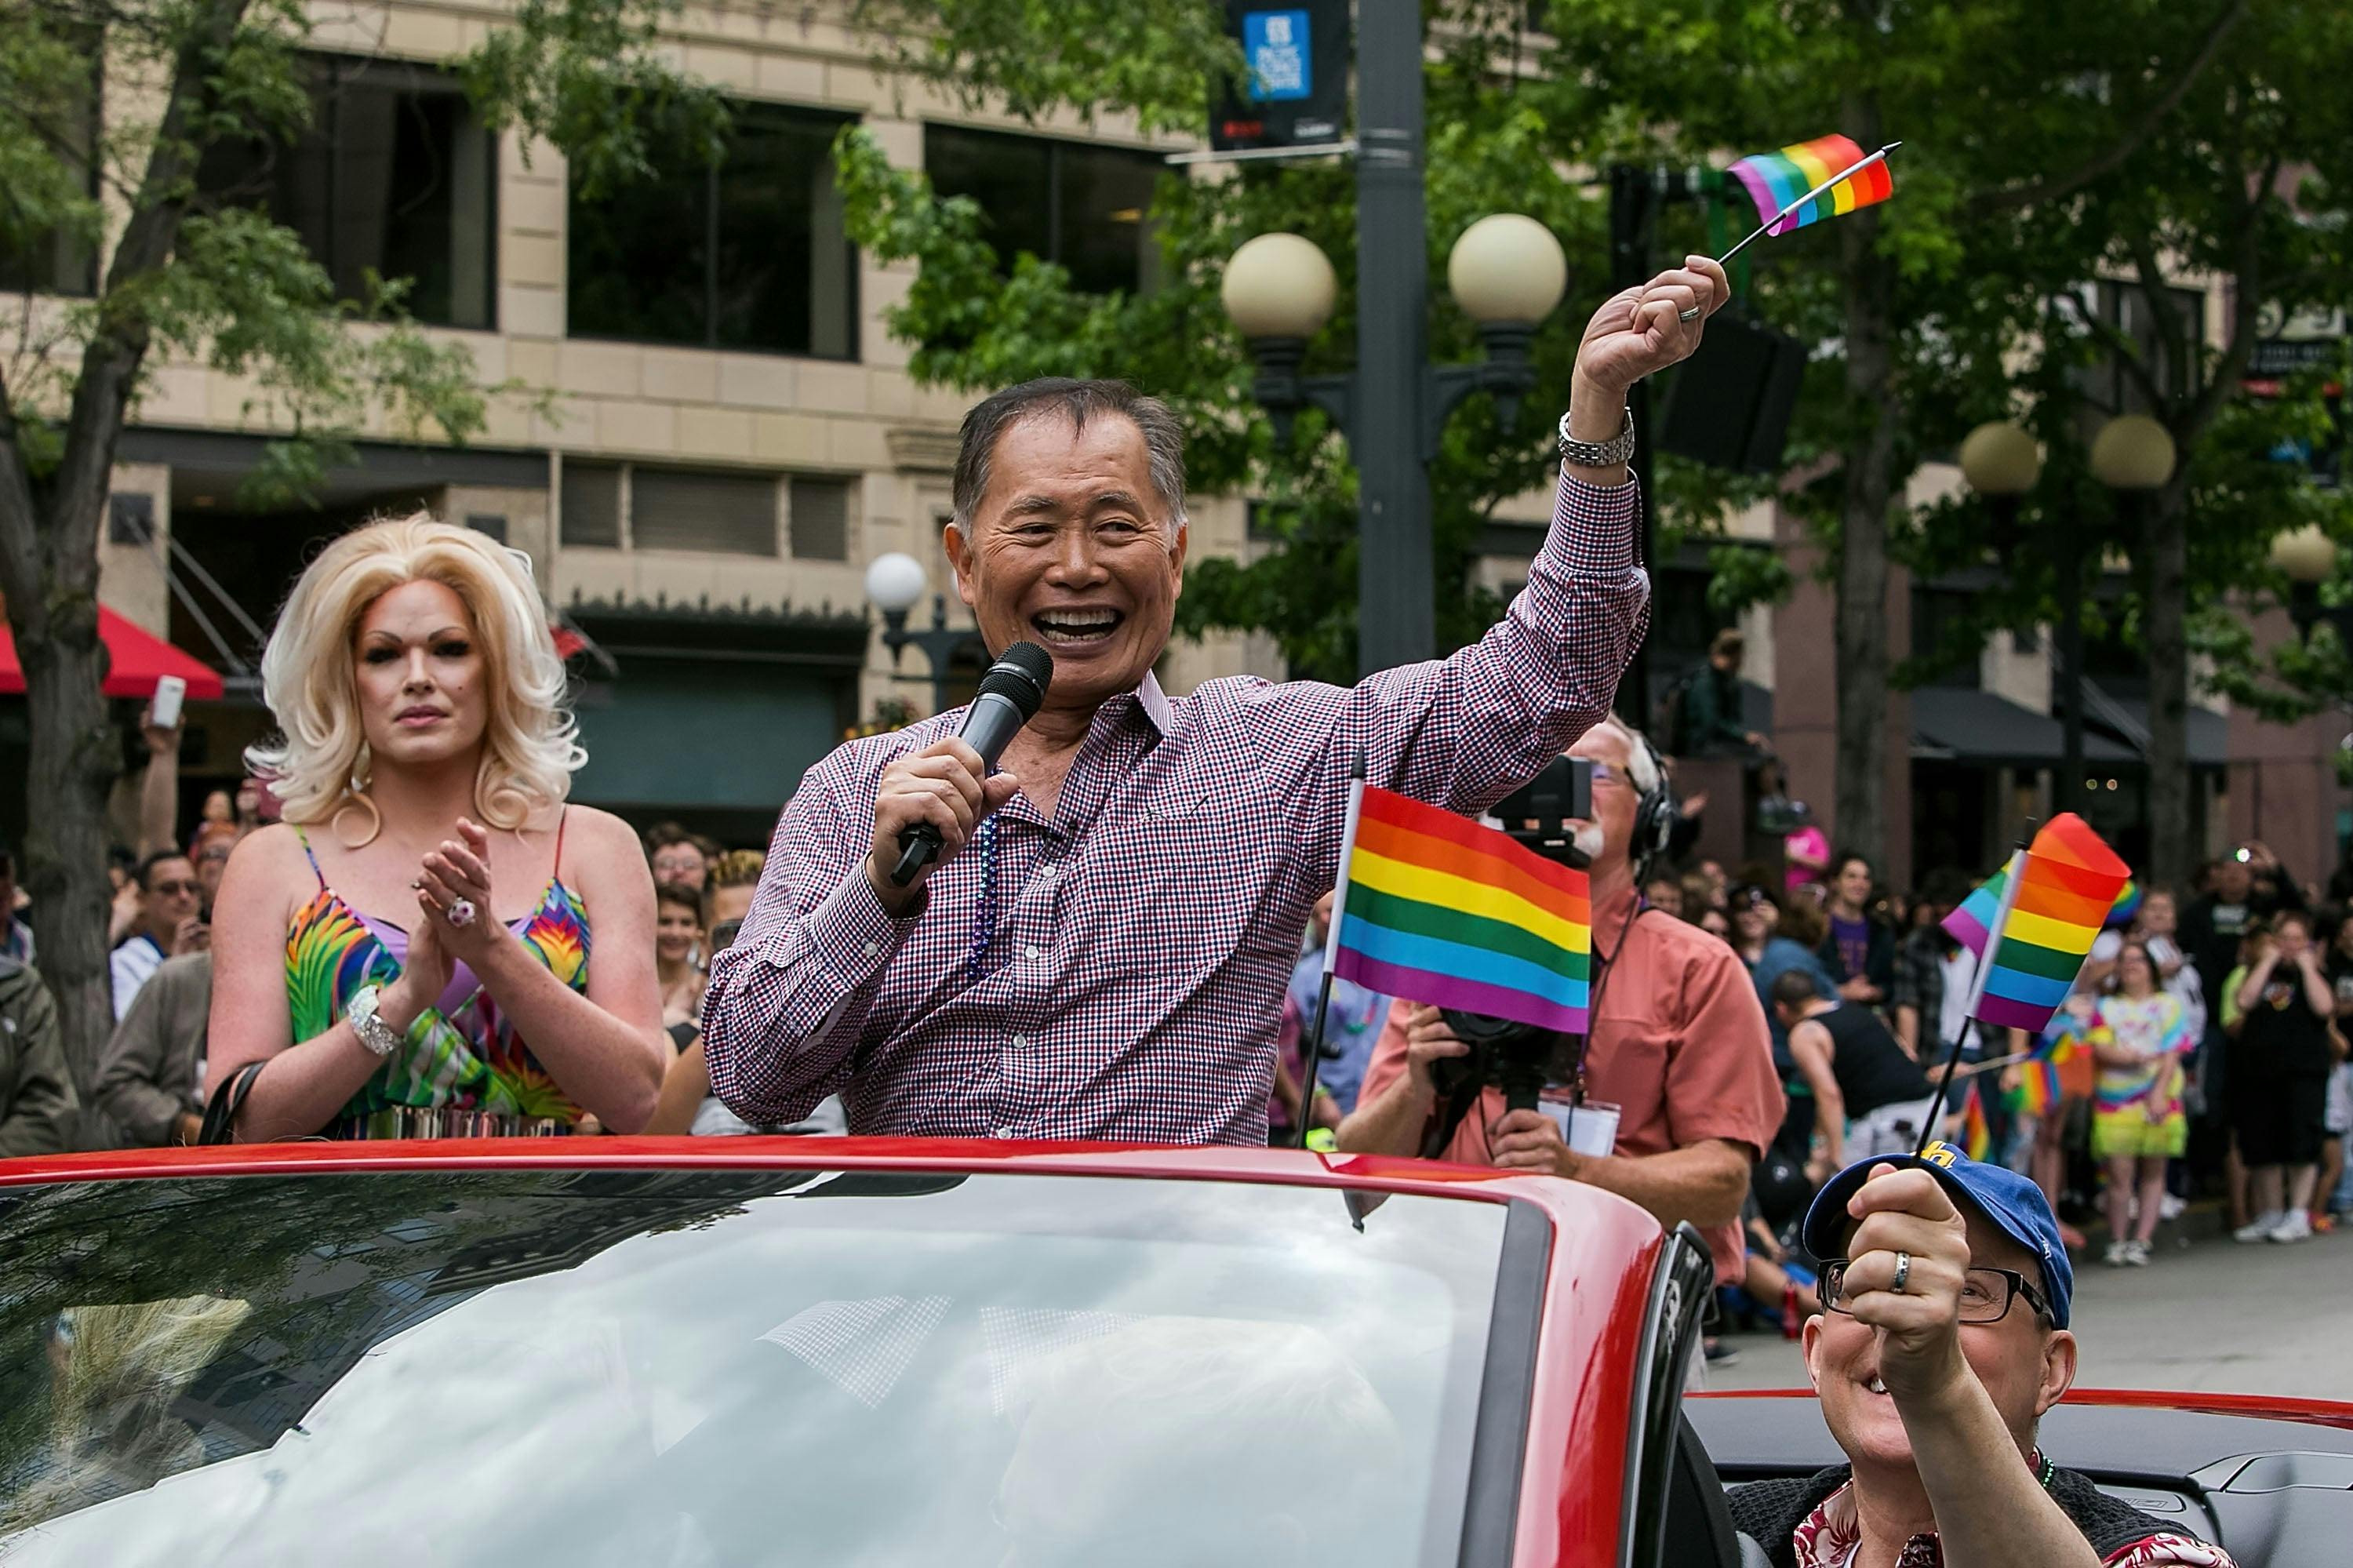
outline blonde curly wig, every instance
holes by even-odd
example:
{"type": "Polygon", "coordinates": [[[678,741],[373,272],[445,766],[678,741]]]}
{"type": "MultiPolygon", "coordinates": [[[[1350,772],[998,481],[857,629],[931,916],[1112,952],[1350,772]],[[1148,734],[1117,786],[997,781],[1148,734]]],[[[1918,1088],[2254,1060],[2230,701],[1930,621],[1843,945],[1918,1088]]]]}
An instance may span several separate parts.
{"type": "Polygon", "coordinates": [[[289,821],[308,824],[323,821],[364,800],[371,762],[356,699],[355,639],[367,609],[385,592],[414,580],[445,584],[465,603],[485,661],[488,712],[476,791],[477,808],[487,825],[517,828],[568,795],[571,773],[586,760],[565,698],[565,677],[526,557],[480,534],[421,514],[366,524],[334,540],[304,571],[286,601],[262,656],[263,695],[281,731],[275,740],[249,748],[248,761],[270,782],[289,821]]]}

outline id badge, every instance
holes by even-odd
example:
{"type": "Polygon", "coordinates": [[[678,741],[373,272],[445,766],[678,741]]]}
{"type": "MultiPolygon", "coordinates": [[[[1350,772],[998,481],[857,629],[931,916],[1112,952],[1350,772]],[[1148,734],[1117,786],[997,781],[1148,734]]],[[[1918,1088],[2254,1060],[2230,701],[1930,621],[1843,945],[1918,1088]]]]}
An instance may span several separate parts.
{"type": "Polygon", "coordinates": [[[1621,1108],[1614,1103],[1591,1101],[1577,1104],[1568,1087],[1548,1086],[1540,1093],[1539,1107],[1559,1127],[1564,1142],[1576,1153],[1604,1158],[1613,1153],[1621,1108]]]}

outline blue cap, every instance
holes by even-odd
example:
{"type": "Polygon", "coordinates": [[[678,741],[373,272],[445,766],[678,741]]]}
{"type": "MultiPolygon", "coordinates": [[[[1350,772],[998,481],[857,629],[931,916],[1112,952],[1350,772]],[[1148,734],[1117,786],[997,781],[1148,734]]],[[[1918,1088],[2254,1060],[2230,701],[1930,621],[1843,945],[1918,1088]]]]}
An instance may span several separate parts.
{"type": "Polygon", "coordinates": [[[2041,1190],[2030,1180],[2000,1165],[1973,1160],[1949,1142],[1931,1141],[1919,1155],[1882,1156],[1853,1162],[1831,1177],[1815,1195],[1799,1232],[1807,1250],[1824,1260],[1843,1255],[1846,1228],[1852,1222],[1846,1206],[1874,1169],[1883,1164],[1900,1169],[1927,1169],[1955,1199],[1966,1199],[1999,1229],[2039,1257],[2043,1287],[2057,1327],[2069,1326],[2073,1278],[2072,1266],[2052,1210],[2041,1190]]]}

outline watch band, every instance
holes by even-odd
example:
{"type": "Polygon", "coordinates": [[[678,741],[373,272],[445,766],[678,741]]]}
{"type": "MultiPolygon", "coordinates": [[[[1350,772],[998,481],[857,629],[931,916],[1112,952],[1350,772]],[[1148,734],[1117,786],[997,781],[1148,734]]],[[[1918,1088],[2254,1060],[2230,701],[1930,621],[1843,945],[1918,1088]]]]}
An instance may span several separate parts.
{"type": "Polygon", "coordinates": [[[388,1058],[399,1046],[401,1037],[378,1012],[381,987],[370,984],[355,992],[345,1011],[359,1043],[379,1058],[388,1058]]]}
{"type": "Polygon", "coordinates": [[[1564,412],[1558,425],[1558,446],[1562,461],[1580,466],[1604,468],[1624,463],[1629,461],[1635,448],[1634,429],[1629,405],[1619,434],[1608,441],[1597,443],[1576,440],[1569,432],[1569,414],[1564,412]]]}

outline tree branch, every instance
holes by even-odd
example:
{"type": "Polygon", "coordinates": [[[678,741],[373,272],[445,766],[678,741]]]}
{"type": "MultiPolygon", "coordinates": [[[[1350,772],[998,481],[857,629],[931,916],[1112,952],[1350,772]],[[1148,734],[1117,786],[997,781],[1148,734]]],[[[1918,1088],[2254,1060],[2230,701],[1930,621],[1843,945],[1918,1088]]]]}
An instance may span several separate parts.
{"type": "Polygon", "coordinates": [[[2228,35],[2246,12],[2246,0],[2230,0],[2209,28],[2198,50],[2177,80],[2158,97],[2117,142],[2065,175],[1986,195],[1974,205],[1981,216],[2024,207],[2066,196],[2119,167],[2153,136],[2218,54],[2228,35]]]}
{"type": "Polygon", "coordinates": [[[2233,278],[2231,337],[2211,379],[2187,411],[2183,429],[2176,432],[2178,437],[2195,437],[2218,415],[2225,401],[2239,389],[2255,344],[2262,284],[2262,245],[2261,220],[2263,207],[2271,202],[2283,164],[2282,155],[2275,152],[2267,158],[2260,178],[2239,213],[2239,257],[2233,278]]]}
{"type": "Polygon", "coordinates": [[[175,56],[170,101],[156,128],[145,179],[108,270],[98,302],[96,328],[85,348],[69,412],[53,501],[51,557],[69,579],[90,578],[85,586],[95,591],[97,521],[110,483],[114,450],[139,366],[151,340],[152,327],[137,285],[169,260],[200,154],[186,132],[191,120],[218,109],[220,61],[233,43],[251,0],[211,0],[211,8],[195,21],[175,56]]]}
{"type": "Polygon", "coordinates": [[[13,618],[37,617],[41,613],[37,568],[37,513],[17,441],[17,422],[4,375],[0,372],[0,594],[6,597],[13,618]]]}
{"type": "Polygon", "coordinates": [[[2080,300],[2069,293],[2055,296],[2069,304],[2076,320],[2108,348],[2151,404],[2162,408],[2167,401],[2161,387],[2139,355],[2139,345],[2120,329],[2084,309],[2080,300]]]}

